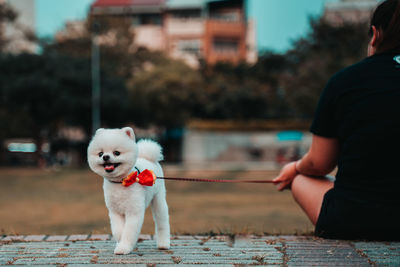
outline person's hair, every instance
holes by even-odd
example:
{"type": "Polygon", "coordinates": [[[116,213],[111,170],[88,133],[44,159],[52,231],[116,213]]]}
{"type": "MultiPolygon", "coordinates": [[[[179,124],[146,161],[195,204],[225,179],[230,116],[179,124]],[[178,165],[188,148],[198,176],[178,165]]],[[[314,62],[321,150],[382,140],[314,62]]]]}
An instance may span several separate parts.
{"type": "Polygon", "coordinates": [[[378,38],[376,48],[377,46],[377,52],[383,52],[393,50],[400,51],[400,0],[386,0],[379,5],[375,10],[372,17],[370,25],[370,30],[369,35],[372,36],[372,26],[375,26],[377,30],[381,31],[381,36],[378,38]]]}

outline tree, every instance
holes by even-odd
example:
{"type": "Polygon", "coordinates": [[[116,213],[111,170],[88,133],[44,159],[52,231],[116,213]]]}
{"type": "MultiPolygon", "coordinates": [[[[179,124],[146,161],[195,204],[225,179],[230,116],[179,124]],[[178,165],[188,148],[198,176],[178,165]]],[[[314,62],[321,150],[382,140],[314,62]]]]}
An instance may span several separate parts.
{"type": "Polygon", "coordinates": [[[154,124],[168,128],[177,127],[182,127],[188,119],[194,116],[197,110],[201,108],[203,98],[202,79],[199,73],[181,62],[171,59],[168,64],[153,65],[150,69],[137,74],[128,83],[130,101],[132,105],[132,109],[131,113],[137,122],[142,125],[154,124]]]}
{"type": "Polygon", "coordinates": [[[335,72],[360,60],[366,55],[368,39],[366,34],[367,30],[367,26],[363,23],[354,24],[348,23],[339,26],[335,26],[321,19],[310,19],[311,31],[307,36],[299,39],[295,42],[292,50],[288,51],[285,55],[287,57],[288,63],[286,70],[281,75],[280,83],[285,91],[285,96],[289,104],[296,112],[297,116],[304,117],[312,117],[320,95],[322,90],[329,79],[335,72]]]}
{"type": "Polygon", "coordinates": [[[62,38],[58,38],[53,42],[44,42],[44,50],[49,53],[53,53],[81,58],[91,58],[92,42],[96,40],[100,48],[100,61],[101,69],[106,73],[104,75],[117,76],[127,81],[134,76],[136,72],[141,72],[148,62],[152,64],[166,64],[168,61],[162,53],[150,51],[145,48],[135,45],[134,38],[134,32],[132,27],[130,18],[123,16],[89,15],[79,33],[69,33],[67,26],[62,38]]]}
{"type": "MultiPolygon", "coordinates": [[[[91,116],[91,94],[90,61],[86,59],[73,58],[62,56],[45,54],[39,55],[22,54],[18,55],[0,55],[0,113],[1,125],[8,125],[2,131],[2,138],[17,137],[29,137],[35,139],[36,145],[40,148],[44,140],[52,140],[59,129],[66,125],[71,126],[81,126],[89,135],[91,116]]],[[[114,127],[124,121],[127,116],[123,116],[127,107],[126,96],[126,90],[123,83],[118,79],[104,79],[103,88],[106,92],[102,107],[104,114],[104,124],[114,127]]]]}
{"type": "Polygon", "coordinates": [[[139,124],[144,121],[144,117],[137,115],[145,112],[138,109],[137,103],[129,103],[128,92],[126,88],[126,84],[133,80],[137,73],[145,73],[145,70],[152,66],[161,65],[167,65],[169,61],[161,52],[156,52],[150,51],[144,48],[135,46],[134,41],[134,36],[131,25],[131,21],[128,17],[100,16],[90,15],[84,24],[83,30],[78,34],[68,34],[68,31],[63,38],[59,38],[52,42],[43,44],[45,53],[53,55],[79,59],[85,59],[90,60],[91,56],[92,42],[96,38],[98,43],[100,52],[100,59],[102,98],[102,106],[101,110],[103,126],[120,125],[122,121],[126,123],[127,121],[139,124]],[[114,117],[118,112],[118,118],[114,117]]]}

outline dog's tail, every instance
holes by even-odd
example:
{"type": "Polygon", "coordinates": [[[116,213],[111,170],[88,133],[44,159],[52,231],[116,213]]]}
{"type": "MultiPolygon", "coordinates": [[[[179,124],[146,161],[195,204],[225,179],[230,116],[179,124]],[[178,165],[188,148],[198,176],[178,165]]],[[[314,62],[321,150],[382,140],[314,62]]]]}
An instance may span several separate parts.
{"type": "Polygon", "coordinates": [[[138,157],[146,159],[152,162],[158,162],[163,160],[164,158],[162,153],[162,149],[160,145],[154,141],[146,139],[143,139],[138,142],[138,148],[139,154],[138,152],[138,157]]]}

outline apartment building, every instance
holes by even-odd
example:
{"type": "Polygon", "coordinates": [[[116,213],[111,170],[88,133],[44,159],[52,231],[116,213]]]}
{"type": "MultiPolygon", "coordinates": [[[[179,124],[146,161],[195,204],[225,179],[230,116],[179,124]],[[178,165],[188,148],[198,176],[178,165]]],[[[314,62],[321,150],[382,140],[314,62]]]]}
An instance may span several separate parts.
{"type": "Polygon", "coordinates": [[[147,47],[148,49],[165,51],[168,56],[182,59],[194,68],[199,65],[199,58],[213,64],[219,61],[226,61],[234,63],[244,62],[253,63],[257,62],[257,52],[254,22],[248,19],[246,15],[246,0],[240,0],[162,0],[95,0],[91,7],[90,16],[118,16],[130,18],[134,32],[136,45],[147,47]]]}

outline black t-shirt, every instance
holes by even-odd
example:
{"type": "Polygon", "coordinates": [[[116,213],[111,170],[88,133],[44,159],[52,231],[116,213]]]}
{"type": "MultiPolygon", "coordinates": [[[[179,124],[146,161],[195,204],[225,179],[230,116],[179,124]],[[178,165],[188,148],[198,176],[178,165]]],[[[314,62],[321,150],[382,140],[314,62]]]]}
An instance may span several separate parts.
{"type": "Polygon", "coordinates": [[[367,58],[335,74],[328,83],[321,96],[313,123],[310,130],[315,135],[339,139],[340,146],[338,162],[338,171],[334,188],[336,193],[344,195],[349,198],[364,201],[384,201],[396,202],[400,201],[400,53],[382,53],[367,58]]]}

